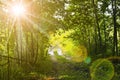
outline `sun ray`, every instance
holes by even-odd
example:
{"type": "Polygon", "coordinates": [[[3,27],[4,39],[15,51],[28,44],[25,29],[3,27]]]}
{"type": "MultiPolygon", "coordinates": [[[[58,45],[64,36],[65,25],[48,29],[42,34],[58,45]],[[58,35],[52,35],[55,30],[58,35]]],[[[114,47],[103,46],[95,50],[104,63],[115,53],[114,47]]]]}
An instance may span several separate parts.
{"type": "Polygon", "coordinates": [[[37,40],[37,36],[35,34],[33,30],[28,22],[26,22],[27,27],[33,35],[34,39],[37,40]]]}
{"type": "MultiPolygon", "coordinates": [[[[33,29],[35,29],[39,31],[41,33],[48,37],[49,37],[49,35],[46,30],[41,27],[39,22],[39,24],[36,24],[34,20],[30,19],[33,18],[38,19],[41,17],[39,17],[35,15],[31,14],[31,12],[26,10],[27,8],[28,10],[31,9],[31,5],[35,2],[34,1],[26,2],[22,0],[18,0],[20,1],[3,1],[3,3],[4,7],[2,8],[1,6],[1,9],[5,8],[5,11],[7,15],[6,19],[7,18],[11,18],[13,20],[11,24],[10,22],[8,25],[12,25],[7,29],[10,29],[8,33],[7,41],[6,42],[6,47],[9,42],[11,35],[14,29],[16,33],[15,34],[17,39],[16,39],[19,45],[19,49],[21,44],[22,46],[23,42],[20,40],[24,40],[23,39],[25,40],[25,37],[24,33],[22,27],[23,29],[23,25],[21,24],[24,24],[20,22],[25,20],[23,19],[25,19],[26,26],[29,27],[30,30],[35,40],[37,40],[37,38],[36,34],[35,34],[33,29]],[[30,24],[32,25],[30,28],[30,24]]],[[[27,41],[25,41],[24,42],[25,46],[26,46],[25,42],[27,41]]],[[[49,22],[50,21],[46,20],[47,21],[49,22]]],[[[51,23],[52,25],[52,22],[50,22],[51,23]]],[[[42,19],[42,16],[41,18],[42,19]]]]}
{"type": "Polygon", "coordinates": [[[20,52],[22,52],[24,47],[25,49],[26,47],[26,42],[24,33],[22,27],[23,29],[23,27],[19,20],[17,22],[16,29],[16,33],[17,31],[16,36],[17,34],[16,38],[17,36],[17,41],[16,39],[18,46],[19,53],[20,52]]]}
{"type": "MultiPolygon", "coordinates": [[[[10,32],[9,30],[7,39],[6,44],[8,44],[10,37],[15,25],[16,19],[15,17],[14,19],[11,26],[10,27],[10,32]]],[[[9,22],[8,25],[10,24],[9,22]]]]}
{"type": "MultiPolygon", "coordinates": [[[[6,50],[4,50],[4,53],[6,53],[8,45],[12,32],[13,31],[16,20],[16,18],[14,18],[13,22],[12,20],[12,25],[8,19],[8,24],[7,25],[11,24],[10,28],[8,26],[4,29],[7,30],[5,29],[10,29],[9,32],[8,32],[8,36],[6,35],[7,39],[6,38],[6,43],[5,44],[6,50]]],[[[5,35],[6,34],[7,34],[6,32],[5,35]]]]}
{"type": "Polygon", "coordinates": [[[24,16],[24,17],[29,23],[33,25],[33,29],[34,28],[37,30],[39,30],[39,32],[44,34],[48,37],[49,37],[48,33],[40,27],[41,26],[35,23],[30,19],[28,17],[24,16]]]}
{"type": "Polygon", "coordinates": [[[28,16],[30,16],[34,18],[38,19],[40,18],[32,14],[28,13],[25,14],[28,16]]]}

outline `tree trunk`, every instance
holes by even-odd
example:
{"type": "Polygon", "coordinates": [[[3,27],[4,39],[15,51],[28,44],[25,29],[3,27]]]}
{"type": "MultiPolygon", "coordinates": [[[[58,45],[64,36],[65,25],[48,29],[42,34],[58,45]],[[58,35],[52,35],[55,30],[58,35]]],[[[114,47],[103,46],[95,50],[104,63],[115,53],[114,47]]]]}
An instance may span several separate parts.
{"type": "Polygon", "coordinates": [[[113,55],[116,56],[118,55],[118,46],[117,35],[117,31],[116,18],[116,0],[112,0],[112,4],[113,16],[113,23],[114,27],[113,40],[113,55]]]}
{"type": "MultiPolygon", "coordinates": [[[[103,21],[104,33],[104,51],[106,54],[107,47],[106,44],[107,40],[106,36],[107,38],[106,33],[106,24],[104,16],[105,14],[103,11],[103,19],[104,23],[103,21]]],[[[105,57],[105,54],[102,55],[105,57]]]]}
{"type": "MultiPolygon", "coordinates": [[[[95,27],[97,27],[98,34],[96,33],[98,36],[99,45],[98,46],[99,50],[100,50],[102,45],[101,32],[98,20],[97,10],[96,7],[95,2],[96,1],[92,0],[93,8],[95,19],[96,23],[95,27]]],[[[97,37],[96,35],[95,37],[97,37]]]]}

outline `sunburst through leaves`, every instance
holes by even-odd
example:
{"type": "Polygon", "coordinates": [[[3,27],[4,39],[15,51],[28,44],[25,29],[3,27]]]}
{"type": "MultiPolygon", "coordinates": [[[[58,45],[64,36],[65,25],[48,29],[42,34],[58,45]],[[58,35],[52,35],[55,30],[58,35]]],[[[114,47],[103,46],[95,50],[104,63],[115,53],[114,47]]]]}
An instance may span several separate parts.
{"type": "Polygon", "coordinates": [[[19,59],[22,59],[22,57],[28,55],[28,52],[30,48],[33,48],[33,51],[30,52],[29,55],[32,54],[31,58],[30,58],[31,60],[34,55],[34,59],[33,62],[34,62],[36,57],[35,57],[37,53],[37,49],[36,49],[37,47],[38,45],[37,40],[39,40],[38,36],[43,36],[48,37],[48,35],[44,29],[42,27],[41,29],[41,24],[38,22],[41,20],[40,16],[37,15],[41,13],[42,12],[36,12],[39,10],[35,10],[34,6],[35,7],[36,6],[42,9],[41,5],[36,2],[32,0],[28,1],[30,0],[5,0],[1,1],[2,5],[1,3],[2,12],[0,12],[5,17],[1,17],[5,19],[3,21],[1,18],[2,22],[7,26],[4,26],[4,32],[6,35],[6,39],[4,40],[6,40],[5,44],[6,48],[5,53],[9,51],[10,53],[12,49],[12,52],[16,52],[15,53],[19,59]],[[32,44],[35,40],[36,43],[34,45],[32,44]],[[11,45],[14,47],[9,48],[9,45],[11,45]],[[14,44],[10,44],[12,43],[14,42],[14,44]],[[36,47],[36,48],[34,48],[32,47],[36,47]],[[41,35],[42,34],[44,35],[41,35]],[[30,39],[32,40],[29,40],[30,39]]]}

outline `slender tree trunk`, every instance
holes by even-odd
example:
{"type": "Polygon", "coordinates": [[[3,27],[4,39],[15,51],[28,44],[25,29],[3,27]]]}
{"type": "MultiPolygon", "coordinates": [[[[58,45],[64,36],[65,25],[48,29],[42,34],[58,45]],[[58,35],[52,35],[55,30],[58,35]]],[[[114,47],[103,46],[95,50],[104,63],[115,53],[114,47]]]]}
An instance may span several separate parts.
{"type": "Polygon", "coordinates": [[[36,43],[37,41],[36,46],[36,50],[35,53],[36,51],[34,63],[35,64],[38,58],[39,48],[39,32],[36,33],[37,36],[36,43]]]}
{"type": "Polygon", "coordinates": [[[33,64],[35,56],[34,47],[35,47],[34,44],[34,40],[33,36],[34,36],[32,32],[31,33],[31,63],[33,64]]]}
{"type": "Polygon", "coordinates": [[[94,30],[95,36],[94,34],[95,44],[95,52],[96,54],[98,50],[98,46],[97,37],[97,30],[95,26],[94,30]]]}
{"type": "Polygon", "coordinates": [[[88,39],[88,51],[89,49],[88,53],[91,53],[91,35],[89,27],[87,30],[88,30],[88,37],[87,35],[88,39]]]}
{"type": "Polygon", "coordinates": [[[114,56],[118,55],[118,44],[117,35],[117,31],[116,18],[116,0],[112,0],[112,4],[113,16],[113,23],[114,27],[113,40],[113,54],[114,56]]]}
{"type": "MultiPolygon", "coordinates": [[[[94,12],[94,14],[96,23],[95,27],[97,27],[98,34],[98,38],[99,44],[98,48],[100,48],[99,51],[101,48],[102,44],[101,33],[101,32],[98,20],[97,9],[96,8],[95,1],[93,0],[92,1],[94,12]]],[[[96,35],[96,37],[97,37],[97,36],[96,35]]]]}
{"type": "MultiPolygon", "coordinates": [[[[104,23],[103,21],[104,33],[104,50],[106,54],[106,47],[107,49],[106,43],[107,39],[106,41],[106,24],[104,16],[105,15],[103,11],[103,17],[104,23]]],[[[105,57],[105,54],[102,55],[105,57]]]]}
{"type": "MultiPolygon", "coordinates": [[[[6,51],[8,55],[8,59],[7,57],[8,61],[8,65],[7,67],[8,73],[7,77],[8,79],[6,80],[10,80],[10,62],[9,55],[10,57],[9,50],[9,41],[8,39],[7,46],[7,51],[6,51]]],[[[8,29],[8,34],[7,34],[9,38],[9,27],[8,29]]]]}
{"type": "MultiPolygon", "coordinates": [[[[119,27],[118,32],[119,35],[118,40],[118,44],[120,44],[120,29],[119,27]]],[[[120,47],[118,47],[118,56],[120,56],[120,47]]],[[[120,28],[120,25],[119,26],[120,28]]]]}
{"type": "Polygon", "coordinates": [[[10,64],[9,53],[9,43],[8,42],[7,47],[8,59],[8,68],[7,66],[8,70],[8,80],[10,80],[10,64]]]}
{"type": "MultiPolygon", "coordinates": [[[[23,39],[22,30],[22,26],[20,24],[20,55],[21,61],[23,57],[23,42],[22,39],[23,41],[22,37],[23,39]]],[[[20,63],[21,63],[22,66],[22,60],[20,63]]]]}

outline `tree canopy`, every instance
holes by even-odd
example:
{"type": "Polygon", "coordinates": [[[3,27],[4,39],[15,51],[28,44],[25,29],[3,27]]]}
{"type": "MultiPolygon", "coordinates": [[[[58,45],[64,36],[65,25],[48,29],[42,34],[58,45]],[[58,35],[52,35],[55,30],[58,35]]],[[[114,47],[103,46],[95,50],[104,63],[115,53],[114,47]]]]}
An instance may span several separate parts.
{"type": "Polygon", "coordinates": [[[120,0],[0,0],[0,80],[54,80],[58,79],[63,80],[92,80],[90,79],[97,80],[119,80],[120,76],[120,18],[120,0]],[[102,79],[101,76],[105,76],[102,79]]]}

